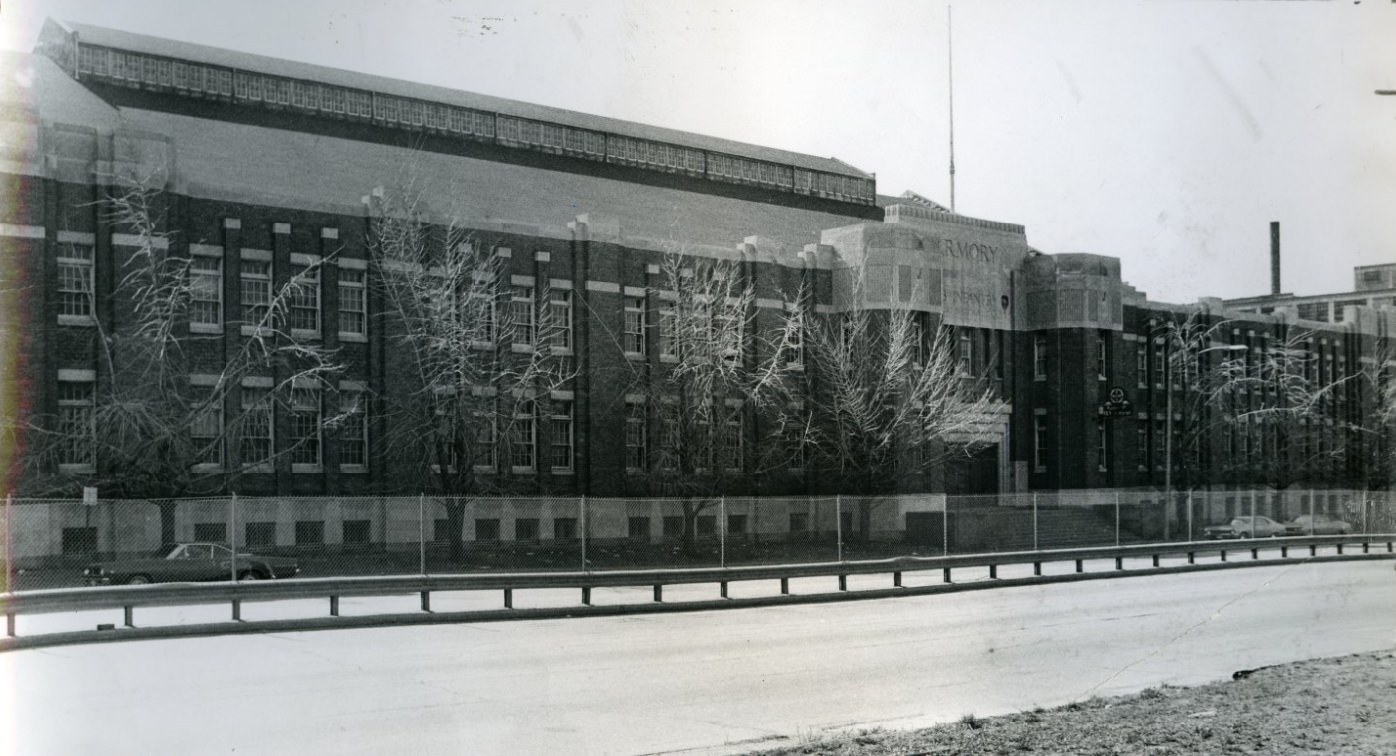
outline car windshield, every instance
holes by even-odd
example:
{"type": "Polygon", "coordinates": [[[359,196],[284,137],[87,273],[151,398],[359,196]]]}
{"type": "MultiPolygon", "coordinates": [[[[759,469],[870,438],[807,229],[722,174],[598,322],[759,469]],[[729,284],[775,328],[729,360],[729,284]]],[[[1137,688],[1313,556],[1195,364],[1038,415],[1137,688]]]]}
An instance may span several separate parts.
{"type": "Polygon", "coordinates": [[[164,544],[149,554],[150,558],[157,559],[164,559],[169,558],[174,551],[181,546],[178,544],[164,544]]]}

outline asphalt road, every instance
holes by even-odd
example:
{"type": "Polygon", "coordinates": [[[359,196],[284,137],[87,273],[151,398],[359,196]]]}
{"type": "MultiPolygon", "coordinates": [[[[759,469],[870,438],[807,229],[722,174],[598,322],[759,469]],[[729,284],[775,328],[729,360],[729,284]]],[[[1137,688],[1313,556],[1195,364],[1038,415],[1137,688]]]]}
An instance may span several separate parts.
{"type": "Polygon", "coordinates": [[[654,616],[332,631],[74,646],[0,654],[0,754],[274,753],[315,754],[448,753],[637,753],[747,750],[840,728],[921,726],[972,714],[983,716],[1169,684],[1188,685],[1228,677],[1235,669],[1396,647],[1396,574],[1390,561],[1263,567],[1209,573],[1097,581],[902,599],[654,616]]]}

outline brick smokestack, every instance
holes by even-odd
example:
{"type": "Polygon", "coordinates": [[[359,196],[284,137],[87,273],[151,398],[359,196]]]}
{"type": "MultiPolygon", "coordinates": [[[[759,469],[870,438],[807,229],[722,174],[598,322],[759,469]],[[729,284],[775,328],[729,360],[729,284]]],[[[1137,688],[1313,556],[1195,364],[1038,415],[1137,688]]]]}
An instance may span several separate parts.
{"type": "Polygon", "coordinates": [[[1281,293],[1280,241],[1280,222],[1270,222],[1270,249],[1271,265],[1272,295],[1277,295],[1281,293]]]}

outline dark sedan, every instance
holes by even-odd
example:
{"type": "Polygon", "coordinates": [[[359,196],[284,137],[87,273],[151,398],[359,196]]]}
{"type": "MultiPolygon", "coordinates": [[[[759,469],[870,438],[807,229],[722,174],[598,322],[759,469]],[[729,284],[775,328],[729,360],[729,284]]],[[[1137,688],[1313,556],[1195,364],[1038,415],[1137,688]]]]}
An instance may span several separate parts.
{"type": "Polygon", "coordinates": [[[94,563],[84,569],[84,578],[87,585],[138,584],[158,582],[191,582],[227,580],[235,575],[237,580],[254,580],[292,577],[298,573],[299,567],[295,560],[242,553],[236,554],[225,545],[214,543],[165,544],[147,557],[94,563]]]}

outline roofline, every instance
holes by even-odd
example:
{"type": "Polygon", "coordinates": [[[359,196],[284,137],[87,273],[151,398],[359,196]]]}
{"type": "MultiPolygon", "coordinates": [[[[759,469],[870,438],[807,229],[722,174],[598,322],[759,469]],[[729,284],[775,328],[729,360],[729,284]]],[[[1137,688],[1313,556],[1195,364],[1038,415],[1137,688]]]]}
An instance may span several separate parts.
{"type": "Polygon", "coordinates": [[[839,160],[696,133],[438,86],[199,44],[111,28],[49,18],[45,23],[80,42],[89,41],[96,46],[176,60],[184,60],[277,77],[372,91],[383,94],[467,108],[489,110],[514,117],[553,122],[563,126],[613,132],[617,135],[668,143],[765,162],[788,163],[795,167],[873,181],[876,176],[839,160]]]}

